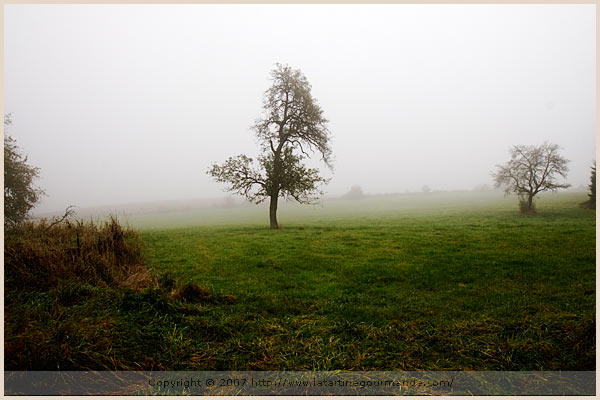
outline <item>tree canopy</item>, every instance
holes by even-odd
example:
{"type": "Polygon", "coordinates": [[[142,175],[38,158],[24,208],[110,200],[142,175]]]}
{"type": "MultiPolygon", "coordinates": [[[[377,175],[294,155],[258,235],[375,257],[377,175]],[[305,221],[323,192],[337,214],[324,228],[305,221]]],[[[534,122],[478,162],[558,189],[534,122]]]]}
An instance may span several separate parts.
{"type": "Polygon", "coordinates": [[[567,188],[571,185],[557,182],[557,175],[565,178],[568,171],[568,160],[559,154],[559,145],[546,143],[538,146],[516,145],[510,149],[511,159],[504,165],[497,165],[497,171],[492,174],[496,187],[505,187],[505,194],[514,193],[519,196],[521,212],[526,213],[531,213],[535,211],[533,201],[534,197],[539,193],[545,191],[555,191],[559,189],[567,188]]]}
{"type": "Polygon", "coordinates": [[[259,142],[261,153],[255,164],[253,159],[243,154],[230,158],[220,165],[213,164],[208,172],[216,181],[229,184],[226,190],[245,196],[251,201],[258,203],[270,198],[270,228],[275,229],[279,228],[276,215],[278,198],[283,197],[293,198],[300,203],[314,203],[322,194],[319,187],[329,181],[319,175],[319,169],[309,168],[301,162],[317,152],[326,166],[332,169],[332,152],[330,146],[330,133],[327,125],[328,121],[323,115],[323,111],[311,94],[311,86],[300,70],[295,70],[286,65],[277,64],[271,73],[272,85],[265,93],[263,104],[263,116],[256,120],[252,128],[259,142]]]}
{"type": "Polygon", "coordinates": [[[596,166],[594,160],[594,164],[591,168],[590,183],[588,186],[589,191],[588,194],[588,200],[582,203],[581,202],[581,206],[585,208],[595,209],[596,207],[596,166]]]}
{"type": "Polygon", "coordinates": [[[21,150],[17,145],[15,140],[10,136],[6,135],[6,131],[8,127],[12,122],[10,114],[4,116],[4,126],[5,130],[4,143],[4,220],[5,226],[12,226],[20,223],[29,217],[29,212],[40,199],[44,192],[33,184],[34,179],[39,177],[39,168],[32,166],[27,163],[27,156],[23,155],[21,150]]]}

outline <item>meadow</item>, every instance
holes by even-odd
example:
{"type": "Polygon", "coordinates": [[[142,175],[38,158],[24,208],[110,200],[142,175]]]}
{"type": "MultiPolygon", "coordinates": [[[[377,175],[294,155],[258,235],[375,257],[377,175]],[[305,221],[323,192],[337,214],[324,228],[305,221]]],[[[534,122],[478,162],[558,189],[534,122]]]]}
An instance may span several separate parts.
{"type": "Polygon", "coordinates": [[[65,288],[35,292],[28,300],[9,302],[5,348],[6,369],[57,369],[287,370],[595,370],[595,308],[596,288],[595,211],[577,207],[587,195],[573,192],[540,195],[535,215],[519,215],[516,199],[494,192],[437,192],[386,196],[370,196],[357,200],[330,200],[317,207],[282,203],[279,214],[281,230],[269,231],[266,207],[242,206],[132,215],[126,221],[137,230],[143,245],[143,259],[154,283],[140,288],[87,287],[87,295],[62,303],[56,300],[65,288]],[[40,329],[48,329],[46,364],[38,360],[24,331],[23,313],[40,329]],[[102,325],[90,333],[82,324],[102,325]],[[70,325],[67,334],[60,326],[67,321],[70,325]],[[110,344],[110,355],[101,350],[110,344]]]}
{"type": "Polygon", "coordinates": [[[266,229],[266,209],[258,207],[205,215],[205,226],[200,226],[202,215],[188,217],[197,226],[172,229],[141,230],[147,262],[157,274],[168,272],[178,280],[203,284],[212,292],[236,296],[237,303],[207,308],[197,317],[219,334],[212,340],[203,339],[193,355],[200,365],[188,360],[181,367],[227,369],[378,369],[425,370],[464,369],[521,370],[594,369],[595,356],[595,212],[576,207],[585,194],[563,194],[540,196],[538,215],[524,216],[517,213],[515,200],[493,192],[476,194],[465,192],[369,197],[359,200],[340,200],[309,208],[283,204],[279,218],[284,228],[276,232],[266,229]]]}

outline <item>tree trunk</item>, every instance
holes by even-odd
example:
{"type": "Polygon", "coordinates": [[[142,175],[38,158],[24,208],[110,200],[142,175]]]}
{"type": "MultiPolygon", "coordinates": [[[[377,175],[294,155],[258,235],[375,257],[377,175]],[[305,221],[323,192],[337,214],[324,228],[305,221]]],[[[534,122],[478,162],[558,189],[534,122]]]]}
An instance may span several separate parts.
{"type": "Polygon", "coordinates": [[[277,212],[278,194],[274,195],[271,195],[270,202],[270,210],[269,208],[270,216],[270,228],[273,229],[278,229],[277,217],[276,214],[277,212]]]}
{"type": "Polygon", "coordinates": [[[519,197],[519,204],[520,212],[523,214],[531,214],[535,213],[534,205],[533,203],[533,199],[535,195],[535,193],[527,192],[526,193],[520,194],[519,197]]]}

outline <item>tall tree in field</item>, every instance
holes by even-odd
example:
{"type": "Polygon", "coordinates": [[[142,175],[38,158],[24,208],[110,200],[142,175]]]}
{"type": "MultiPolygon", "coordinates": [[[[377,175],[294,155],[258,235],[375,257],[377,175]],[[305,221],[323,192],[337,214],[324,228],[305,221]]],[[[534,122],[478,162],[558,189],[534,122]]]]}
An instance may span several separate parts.
{"type": "Polygon", "coordinates": [[[586,208],[595,209],[596,207],[596,202],[595,198],[596,194],[596,166],[594,161],[594,165],[591,168],[590,185],[588,186],[589,190],[588,197],[589,195],[589,199],[581,204],[582,207],[586,208]]]}
{"type": "Polygon", "coordinates": [[[216,181],[230,184],[226,190],[246,196],[249,200],[259,203],[270,198],[269,216],[271,229],[278,229],[277,210],[279,197],[290,197],[301,203],[314,203],[322,193],[318,186],[327,182],[315,168],[308,168],[302,163],[303,159],[317,153],[326,166],[332,169],[330,143],[330,134],[321,108],[311,94],[311,86],[300,70],[296,70],[276,63],[276,67],[272,72],[272,86],[266,91],[263,103],[264,115],[256,121],[252,128],[255,133],[261,148],[261,154],[258,158],[258,165],[254,165],[253,159],[243,154],[230,158],[221,165],[213,164],[208,172],[216,181]]]}
{"type": "Polygon", "coordinates": [[[533,199],[538,193],[544,191],[555,191],[563,188],[567,188],[571,185],[564,183],[558,183],[556,179],[558,175],[565,178],[568,171],[567,165],[569,161],[558,153],[559,145],[545,143],[539,146],[531,146],[521,145],[513,146],[510,150],[511,159],[506,165],[497,165],[497,171],[492,174],[496,188],[504,185],[506,194],[515,193],[519,196],[520,209],[522,213],[535,213],[533,199]]]}
{"type": "Polygon", "coordinates": [[[39,168],[32,166],[27,163],[27,157],[22,154],[14,139],[6,134],[7,129],[12,122],[10,113],[4,116],[4,127],[5,131],[4,142],[4,221],[5,227],[13,226],[22,222],[29,216],[29,212],[39,200],[41,196],[44,192],[33,184],[34,179],[39,177],[39,168]]]}

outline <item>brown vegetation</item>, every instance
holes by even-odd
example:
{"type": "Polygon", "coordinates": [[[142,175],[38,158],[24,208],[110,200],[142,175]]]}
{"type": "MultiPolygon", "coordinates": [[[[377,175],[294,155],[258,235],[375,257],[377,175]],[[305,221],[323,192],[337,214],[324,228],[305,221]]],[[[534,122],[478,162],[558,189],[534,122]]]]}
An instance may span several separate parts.
{"type": "Polygon", "coordinates": [[[111,217],[109,221],[101,223],[77,221],[56,221],[25,222],[6,232],[5,239],[5,288],[22,288],[28,290],[45,290],[58,287],[61,281],[70,281],[105,286],[127,281],[131,284],[131,272],[138,275],[142,272],[139,266],[143,265],[142,242],[135,231],[122,228],[116,218],[111,217]],[[131,266],[138,266],[137,269],[131,270],[131,266]]]}
{"type": "Polygon", "coordinates": [[[187,331],[190,327],[185,315],[196,313],[200,303],[230,303],[236,300],[231,296],[216,295],[192,282],[182,286],[168,274],[156,278],[144,265],[143,242],[134,230],[122,227],[114,216],[105,222],[70,221],[68,209],[63,218],[22,223],[7,231],[5,237],[5,369],[10,370],[162,370],[172,361],[172,357],[188,342],[181,342],[181,335],[173,334],[178,330],[187,331]]]}

